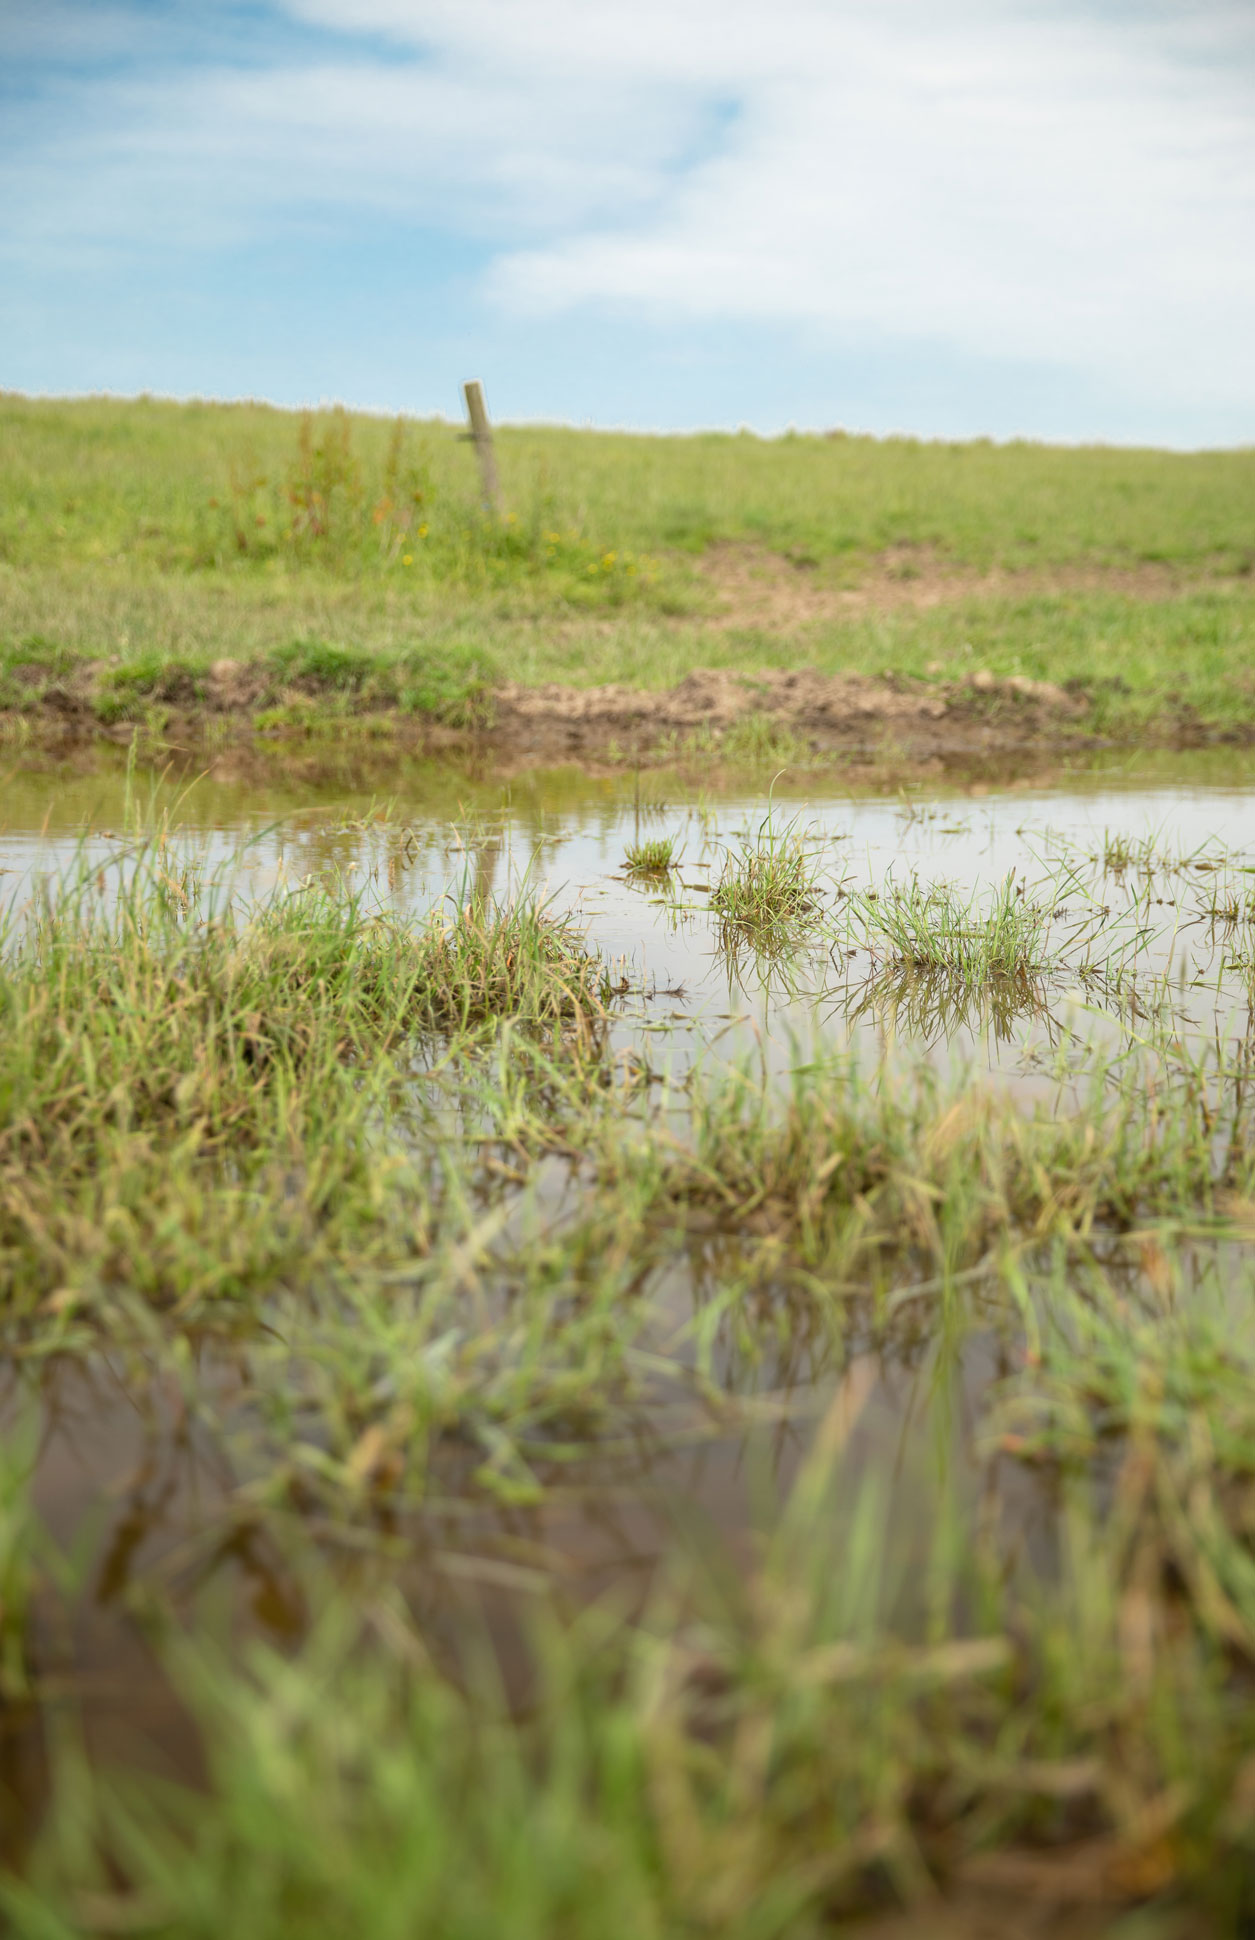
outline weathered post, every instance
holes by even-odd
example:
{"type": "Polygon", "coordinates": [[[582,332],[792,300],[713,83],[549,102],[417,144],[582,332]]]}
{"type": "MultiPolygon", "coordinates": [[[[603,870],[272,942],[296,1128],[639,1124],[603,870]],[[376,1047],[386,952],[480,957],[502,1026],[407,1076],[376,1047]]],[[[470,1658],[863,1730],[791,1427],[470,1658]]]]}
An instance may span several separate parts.
{"type": "Polygon", "coordinates": [[[501,512],[501,491],[492,438],[492,433],[480,381],[468,381],[463,387],[470,428],[470,437],[475,446],[480,469],[482,494],[485,505],[498,517],[501,512]]]}

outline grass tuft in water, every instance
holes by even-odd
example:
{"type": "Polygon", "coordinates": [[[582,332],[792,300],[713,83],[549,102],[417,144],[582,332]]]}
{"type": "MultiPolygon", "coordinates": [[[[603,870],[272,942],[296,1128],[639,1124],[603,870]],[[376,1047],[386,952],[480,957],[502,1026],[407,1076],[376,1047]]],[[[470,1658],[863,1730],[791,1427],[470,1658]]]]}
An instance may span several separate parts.
{"type": "Polygon", "coordinates": [[[512,902],[493,906],[473,897],[461,902],[452,898],[434,911],[415,938],[415,1002],[425,1021],[447,1029],[461,1029],[495,1019],[516,1018],[533,1025],[588,1023],[602,1014],[608,993],[605,965],[585,948],[579,929],[567,919],[556,917],[537,899],[525,893],[512,902]]]}
{"type": "Polygon", "coordinates": [[[1026,888],[1009,875],[989,903],[984,905],[976,892],[966,897],[951,885],[891,885],[882,893],[858,893],[850,897],[846,909],[872,949],[887,952],[893,962],[923,971],[944,972],[968,985],[981,986],[995,979],[1026,980],[1046,968],[1049,910],[1030,900],[1026,888]]]}
{"type": "Polygon", "coordinates": [[[273,1134],[266,1111],[277,1087],[315,1084],[330,1065],[388,1051],[417,1021],[419,956],[406,926],[315,887],[303,887],[248,910],[201,891],[193,875],[155,846],[122,867],[111,902],[98,893],[105,879],[85,872],[48,896],[30,924],[0,941],[0,1011],[6,1017],[4,1079],[9,1109],[0,1139],[0,1159],[46,1160],[62,1136],[82,1161],[107,1126],[136,1136],[195,1130],[199,1145],[264,1141],[273,1134]]]}
{"type": "MultiPolygon", "coordinates": [[[[970,1073],[908,1077],[825,1051],[635,1082],[604,1053],[602,970],[577,931],[531,894],[452,896],[415,926],[323,888],[282,892],[249,909],[214,900],[161,843],[130,850],[102,887],[87,871],[5,937],[0,963],[0,1243],[12,1364],[31,1395],[70,1358],[120,1364],[128,1411],[152,1389],[185,1396],[229,1483],[194,1532],[198,1556],[281,1549],[312,1618],[305,1639],[240,1649],[168,1626],[164,1650],[207,1752],[197,1791],[64,1761],[71,1734],[48,1729],[54,1799],[24,1879],[0,1878],[0,1905],[19,1940],[102,1930],[326,1940],[349,1929],[466,1940],[490,1931],[579,1940],[770,1940],[833,1931],[896,1898],[927,1927],[939,1895],[1002,1881],[1008,1892],[1141,1902],[1200,1931],[1233,1932],[1249,1902],[1255,1663],[1255,1379],[1251,1343],[1255,1174],[1247,1041],[1186,1040],[1142,984],[1135,1044],[1059,1048],[1056,1092],[1033,1110],[970,1073]],[[543,1505],[550,1530],[606,1483],[632,1488],[634,1449],[749,1424],[795,1433],[791,1382],[820,1375],[835,1391],[793,1485],[759,1495],[751,1542],[679,1544],[640,1608],[601,1598],[572,1618],[582,1567],[544,1600],[545,1553],[519,1509],[543,1505]],[[878,1439],[899,1373],[927,1383],[936,1437],[878,1439]],[[518,1589],[529,1611],[441,1602],[449,1578],[518,1589]],[[244,1387],[247,1421],[212,1375],[222,1346],[244,1387]],[[298,1558],[338,1543],[336,1579],[298,1558]],[[590,1025],[597,1057],[557,1056],[590,1025]]],[[[893,959],[873,970],[870,999],[915,1029],[981,1014],[1009,1024],[1045,953],[1044,919],[1008,881],[992,903],[938,891],[857,906],[893,959]]],[[[40,1614],[63,1567],[37,1526],[21,1420],[8,1408],[0,1476],[0,1699],[53,1692],[40,1614]]],[[[818,900],[765,894],[810,859],[769,821],[739,856],[774,936],[818,900]]],[[[136,1489],[170,1514],[144,1463],[136,1489]]]]}
{"type": "Polygon", "coordinates": [[[812,849],[794,822],[778,830],[769,811],[752,838],[744,842],[740,850],[728,854],[719,880],[711,894],[710,907],[721,923],[725,948],[750,939],[758,945],[786,944],[814,924],[820,915],[819,868],[812,849]]]}
{"type": "Polygon", "coordinates": [[[0,938],[0,1229],[11,1315],[60,1288],[72,1308],[124,1286],[152,1301],[185,1303],[188,1311],[342,1258],[364,1262],[362,1227],[371,1223],[379,1246],[406,1255],[423,1244],[430,1187],[383,1133],[395,1114],[420,1122],[432,1104],[416,1081],[415,1056],[425,1044],[446,1061],[510,1023],[518,1049],[498,1087],[518,1120],[528,1088],[550,1080],[534,1061],[577,1042],[596,1054],[604,1011],[605,970],[570,927],[525,893],[500,909],[477,900],[437,910],[420,926],[368,908],[362,898],[304,884],[250,906],[209,887],[160,842],[142,845],[103,870],[81,867],[44,892],[43,903],[0,938]],[[411,1207],[393,1232],[383,1212],[397,1192],[411,1207]]]}
{"type": "Polygon", "coordinates": [[[624,864],[625,873],[630,877],[662,877],[668,875],[678,864],[675,840],[669,837],[656,837],[637,842],[627,847],[624,864]]]}

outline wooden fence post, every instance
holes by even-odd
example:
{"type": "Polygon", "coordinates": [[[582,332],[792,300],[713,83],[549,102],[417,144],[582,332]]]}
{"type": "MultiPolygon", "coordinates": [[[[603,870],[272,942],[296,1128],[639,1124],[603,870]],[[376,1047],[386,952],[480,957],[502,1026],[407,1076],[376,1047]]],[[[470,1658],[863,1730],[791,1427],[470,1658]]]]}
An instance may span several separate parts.
{"type": "Polygon", "coordinates": [[[499,516],[502,508],[501,491],[493,445],[492,434],[480,381],[468,381],[463,387],[466,406],[471,428],[470,437],[475,445],[480,469],[483,501],[495,516],[499,516]]]}

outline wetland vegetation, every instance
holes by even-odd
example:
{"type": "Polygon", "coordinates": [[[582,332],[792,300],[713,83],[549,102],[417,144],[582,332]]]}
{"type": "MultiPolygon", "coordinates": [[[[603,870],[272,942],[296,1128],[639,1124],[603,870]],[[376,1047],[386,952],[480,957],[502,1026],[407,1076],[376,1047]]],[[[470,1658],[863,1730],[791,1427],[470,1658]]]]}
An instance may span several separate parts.
{"type": "MultiPolygon", "coordinates": [[[[11,896],[0,958],[0,1250],[5,1272],[0,1658],[8,1926],[19,1935],[387,1932],[779,1936],[1020,1918],[1168,1935],[1233,1931],[1251,1915],[1255,1624],[1255,1147],[1250,1119],[1251,860],[1228,797],[1187,791],[889,797],[724,795],[570,779],[519,800],[446,770],[396,794],[222,820],[211,783],[142,782],[136,764],[85,771],[87,813],[55,795],[5,837],[11,896]],[[452,818],[404,803],[463,791],[475,800],[452,818]]],[[[13,770],[9,803],[37,802],[57,773],[13,770]]]]}

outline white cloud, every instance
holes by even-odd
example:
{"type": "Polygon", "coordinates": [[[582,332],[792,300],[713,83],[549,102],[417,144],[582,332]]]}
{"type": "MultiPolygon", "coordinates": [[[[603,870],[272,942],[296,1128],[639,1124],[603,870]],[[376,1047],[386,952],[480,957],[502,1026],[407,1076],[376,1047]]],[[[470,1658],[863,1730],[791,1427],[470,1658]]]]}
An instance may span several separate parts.
{"type": "Polygon", "coordinates": [[[1243,6],[1209,5],[1186,11],[930,0],[704,0],[455,0],[292,0],[294,11],[328,26],[368,28],[430,51],[453,73],[495,78],[557,105],[571,92],[598,105],[604,134],[632,152],[635,103],[658,92],[687,104],[691,120],[720,97],[736,104],[723,144],[639,198],[628,197],[539,245],[502,253],[490,281],[502,304],[544,312],[589,302],[701,317],[747,317],[945,342],[967,352],[1058,362],[1125,386],[1169,385],[1176,394],[1255,401],[1249,346],[1255,335],[1255,17],[1243,6]]]}
{"type": "Polygon", "coordinates": [[[37,128],[6,166],[10,228],[67,248],[160,238],[214,245],[294,217],[357,208],[479,239],[489,256],[484,287],[507,313],[554,313],[590,304],[662,318],[765,320],[864,341],[940,343],[961,354],[1053,364],[1126,393],[1255,409],[1255,122],[1255,13],[1214,0],[1187,11],[1146,0],[779,0],[546,0],[287,0],[283,11],[318,42],[259,60],[135,71],[67,100],[80,113],[41,144],[37,128]]]}
{"type": "Polygon", "coordinates": [[[614,107],[553,77],[533,87],[511,64],[450,58],[389,60],[358,50],[320,49],[318,55],[254,64],[131,65],[107,80],[57,77],[48,99],[23,107],[21,137],[0,145],[0,197],[6,205],[5,230],[47,251],[119,243],[216,247],[270,230],[286,213],[304,221],[351,207],[472,238],[549,238],[567,234],[607,211],[638,209],[660,194],[704,113],[701,107],[666,90],[617,90],[614,107]]]}

